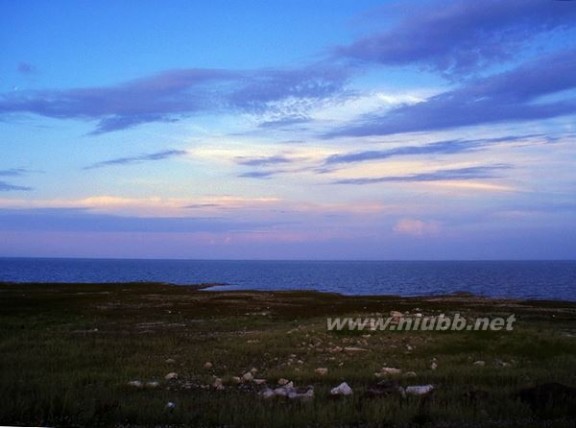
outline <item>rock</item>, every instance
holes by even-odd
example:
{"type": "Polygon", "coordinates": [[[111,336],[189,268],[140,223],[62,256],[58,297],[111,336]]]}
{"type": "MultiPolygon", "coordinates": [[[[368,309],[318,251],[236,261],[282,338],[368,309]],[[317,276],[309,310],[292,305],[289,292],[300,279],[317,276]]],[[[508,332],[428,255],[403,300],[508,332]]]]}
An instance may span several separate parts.
{"type": "Polygon", "coordinates": [[[430,366],[431,371],[432,370],[436,370],[438,367],[438,365],[436,361],[433,361],[430,366]]]}
{"type": "Polygon", "coordinates": [[[403,375],[404,378],[415,378],[417,377],[417,373],[413,371],[408,371],[410,372],[405,372],[403,375]]]}
{"type": "Polygon", "coordinates": [[[130,381],[128,382],[128,386],[134,387],[137,388],[141,388],[143,387],[143,383],[142,382],[138,380],[133,380],[135,381],[130,381]]]}
{"type": "Polygon", "coordinates": [[[333,388],[330,390],[330,394],[334,396],[348,396],[353,394],[353,391],[351,387],[345,382],[344,382],[337,386],[337,387],[333,388]]]}
{"type": "Polygon", "coordinates": [[[165,380],[174,380],[178,378],[178,374],[174,372],[170,372],[165,376],[165,380]]]}
{"type": "Polygon", "coordinates": [[[176,361],[174,359],[170,358],[168,359],[166,359],[165,362],[167,364],[174,364],[176,361]]]}
{"type": "Polygon", "coordinates": [[[218,390],[223,390],[224,388],[223,383],[221,378],[215,378],[213,383],[212,386],[214,388],[218,390]]]}
{"type": "Polygon", "coordinates": [[[314,386],[309,386],[307,387],[295,388],[291,388],[288,392],[288,398],[292,400],[296,400],[309,401],[313,399],[314,395],[314,386]]]}
{"type": "Polygon", "coordinates": [[[279,379],[277,383],[282,386],[287,385],[290,381],[288,379],[282,378],[280,379],[279,379]]]}
{"type": "Polygon", "coordinates": [[[345,347],[342,349],[346,352],[354,353],[359,352],[363,352],[368,351],[367,349],[358,347],[345,347]]]}
{"type": "Polygon", "coordinates": [[[168,402],[165,407],[166,409],[173,410],[176,406],[177,405],[173,402],[168,402]]]}
{"type": "Polygon", "coordinates": [[[236,384],[238,384],[242,382],[242,379],[241,378],[237,376],[233,376],[231,379],[232,382],[236,384]]]}
{"type": "Polygon", "coordinates": [[[266,383],[266,379],[253,379],[253,382],[257,385],[262,385],[266,383]]]}
{"type": "Polygon", "coordinates": [[[203,367],[208,370],[213,368],[213,364],[210,362],[206,362],[203,367]]]}
{"type": "Polygon", "coordinates": [[[254,378],[253,374],[250,372],[245,372],[242,377],[244,381],[252,381],[254,378]]]}
{"type": "Polygon", "coordinates": [[[430,393],[434,390],[434,386],[429,384],[427,385],[422,385],[406,386],[405,391],[406,395],[415,395],[419,396],[426,395],[430,393]]]}
{"type": "Polygon", "coordinates": [[[486,361],[478,360],[473,363],[474,366],[483,367],[484,367],[486,363],[484,362],[486,361]]]}
{"type": "Polygon", "coordinates": [[[315,373],[320,376],[325,376],[328,372],[328,368],[320,367],[315,369],[315,373]]]}
{"type": "Polygon", "coordinates": [[[155,381],[148,381],[150,382],[146,382],[145,386],[148,388],[153,389],[158,387],[159,386],[159,382],[155,381]]]}
{"type": "Polygon", "coordinates": [[[263,397],[265,399],[269,399],[275,397],[276,394],[275,393],[271,388],[267,388],[265,389],[258,394],[263,397]]]}
{"type": "Polygon", "coordinates": [[[279,387],[274,389],[273,392],[275,396],[284,397],[288,396],[289,390],[293,389],[291,388],[289,388],[285,386],[283,387],[279,387]]]}
{"type": "Polygon", "coordinates": [[[397,368],[389,367],[384,367],[381,369],[381,373],[385,375],[397,375],[401,374],[402,370],[397,368]]]}

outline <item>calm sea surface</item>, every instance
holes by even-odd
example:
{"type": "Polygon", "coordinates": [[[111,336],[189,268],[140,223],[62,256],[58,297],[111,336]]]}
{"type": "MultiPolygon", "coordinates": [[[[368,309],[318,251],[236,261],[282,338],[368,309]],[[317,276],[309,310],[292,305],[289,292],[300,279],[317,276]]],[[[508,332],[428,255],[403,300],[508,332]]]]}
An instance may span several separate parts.
{"type": "Polygon", "coordinates": [[[146,260],[58,259],[0,258],[0,282],[73,282],[77,283],[98,282],[151,281],[184,285],[205,282],[230,284],[214,288],[221,290],[253,289],[258,290],[282,290],[297,289],[336,292],[349,295],[386,294],[409,296],[451,293],[455,291],[467,291],[484,296],[555,299],[576,301],[576,261],[302,261],[224,261],[146,260]]]}

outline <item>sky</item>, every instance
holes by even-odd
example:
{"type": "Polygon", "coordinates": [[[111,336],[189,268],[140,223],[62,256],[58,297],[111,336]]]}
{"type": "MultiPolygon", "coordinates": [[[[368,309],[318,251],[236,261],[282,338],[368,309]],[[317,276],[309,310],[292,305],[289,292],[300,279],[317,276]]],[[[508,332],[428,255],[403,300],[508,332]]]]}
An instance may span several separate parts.
{"type": "Polygon", "coordinates": [[[379,260],[576,259],[576,1],[548,0],[274,0],[230,0],[0,1],[0,257],[76,257],[105,258],[379,260]]]}

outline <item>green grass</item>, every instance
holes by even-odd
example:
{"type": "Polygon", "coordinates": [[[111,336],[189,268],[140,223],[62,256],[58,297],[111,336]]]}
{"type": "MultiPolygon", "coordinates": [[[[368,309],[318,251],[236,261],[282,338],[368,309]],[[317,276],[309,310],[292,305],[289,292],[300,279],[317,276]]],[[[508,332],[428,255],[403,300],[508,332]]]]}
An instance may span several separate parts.
{"type": "Polygon", "coordinates": [[[388,296],[344,296],[306,292],[216,292],[159,284],[0,284],[0,425],[93,426],[175,426],[279,427],[414,426],[479,427],[528,426],[555,427],[574,426],[573,414],[561,403],[544,411],[534,410],[518,400],[516,394],[523,386],[551,382],[576,386],[576,304],[561,302],[493,301],[472,296],[423,298],[403,298],[388,296]],[[515,314],[517,319],[513,332],[471,332],[326,331],[326,317],[387,315],[391,310],[414,311],[416,307],[428,315],[460,313],[468,318],[515,314]],[[391,397],[367,398],[362,394],[379,380],[374,374],[385,366],[416,372],[416,378],[396,377],[400,385],[434,384],[436,391],[428,399],[391,397]],[[273,387],[280,378],[290,379],[298,386],[315,385],[315,399],[309,403],[278,399],[264,400],[257,395],[261,387],[251,383],[235,384],[231,379],[257,367],[256,377],[263,378],[273,387]],[[344,380],[355,390],[353,396],[331,401],[329,390],[344,380]],[[127,383],[134,380],[160,382],[157,388],[134,388],[127,383]],[[215,376],[223,379],[226,386],[222,392],[211,387],[215,376]],[[328,367],[328,374],[321,377],[314,373],[316,367],[328,367]],[[362,347],[360,352],[336,352],[345,347],[362,347]],[[178,380],[165,381],[166,373],[178,372],[178,380]],[[485,367],[474,366],[476,360],[485,360],[485,367]],[[433,358],[438,364],[436,371],[429,368],[433,358]],[[176,403],[174,410],[165,409],[168,402],[176,403]],[[213,364],[213,368],[203,368],[207,360],[213,364]]]}

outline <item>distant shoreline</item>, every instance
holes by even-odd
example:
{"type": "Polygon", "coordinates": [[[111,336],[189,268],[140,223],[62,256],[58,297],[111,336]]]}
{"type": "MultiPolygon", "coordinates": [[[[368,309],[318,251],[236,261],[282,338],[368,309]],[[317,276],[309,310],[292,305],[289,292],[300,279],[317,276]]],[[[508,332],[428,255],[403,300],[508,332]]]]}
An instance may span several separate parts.
{"type": "Polygon", "coordinates": [[[321,296],[327,295],[349,299],[361,298],[370,299],[397,299],[419,301],[449,302],[453,303],[462,302],[484,302],[513,303],[544,304],[548,303],[556,305],[565,303],[576,305],[576,301],[565,299],[546,299],[511,297],[498,297],[477,295],[467,291],[457,291],[445,294],[427,294],[412,296],[406,296],[394,294],[347,294],[317,290],[303,289],[278,290],[272,289],[268,290],[252,289],[218,290],[211,289],[221,286],[233,286],[233,284],[215,282],[182,284],[160,282],[140,281],[83,283],[79,282],[16,282],[0,281],[0,293],[3,287],[27,287],[36,288],[53,287],[65,289],[81,287],[133,287],[137,288],[146,287],[172,288],[196,291],[209,291],[221,294],[241,294],[245,293],[282,295],[287,295],[293,293],[302,293],[321,296]]]}

